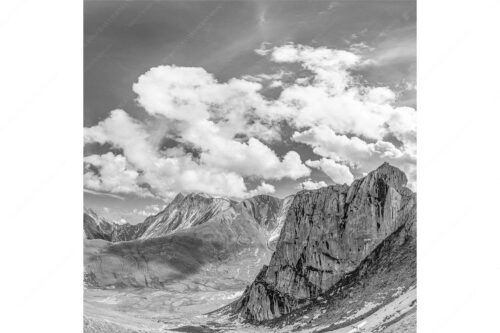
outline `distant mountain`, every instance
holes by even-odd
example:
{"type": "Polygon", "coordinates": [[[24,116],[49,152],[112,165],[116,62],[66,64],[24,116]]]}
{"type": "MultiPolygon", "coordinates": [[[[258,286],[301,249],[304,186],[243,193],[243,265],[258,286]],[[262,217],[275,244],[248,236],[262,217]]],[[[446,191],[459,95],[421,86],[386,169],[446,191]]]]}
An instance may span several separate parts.
{"type": "Polygon", "coordinates": [[[210,220],[224,220],[228,221],[234,218],[234,212],[231,208],[237,203],[229,199],[212,197],[204,194],[197,193],[193,193],[188,195],[178,194],[170,204],[162,211],[153,217],[150,225],[139,238],[142,239],[150,239],[165,236],[175,231],[186,229],[202,224],[210,220]]]}
{"type": "Polygon", "coordinates": [[[416,195],[406,187],[407,177],[402,171],[386,163],[365,177],[354,181],[351,186],[335,185],[311,191],[302,191],[296,194],[291,204],[274,253],[268,266],[264,266],[253,283],[246,289],[242,297],[230,307],[232,312],[251,322],[271,321],[278,322],[281,317],[286,319],[316,299],[329,298],[318,308],[326,311],[328,299],[338,301],[345,298],[345,285],[353,292],[370,293],[362,287],[380,278],[382,286],[409,288],[415,279],[415,265],[416,195]],[[408,272],[401,276],[386,272],[390,270],[408,272]],[[402,260],[394,250],[405,254],[402,260]]]}
{"type": "Polygon", "coordinates": [[[224,221],[229,223],[237,216],[241,216],[260,227],[269,240],[269,247],[275,245],[285,218],[287,210],[291,202],[293,195],[282,200],[268,195],[258,195],[240,202],[222,197],[214,197],[200,193],[192,193],[187,195],[179,194],[158,214],[146,218],[144,222],[135,225],[127,224],[118,224],[111,222],[100,216],[90,209],[84,209],[84,230],[86,239],[101,239],[113,242],[126,241],[137,239],[148,239],[164,237],[174,232],[187,229],[212,221],[224,221]]]}
{"type": "Polygon", "coordinates": [[[100,239],[112,242],[126,241],[135,239],[141,235],[149,225],[151,221],[147,219],[142,223],[136,225],[132,225],[127,223],[123,224],[119,224],[111,222],[100,216],[91,209],[87,208],[84,208],[83,220],[84,224],[84,235],[85,239],[100,239]]]}
{"type": "Polygon", "coordinates": [[[162,288],[174,281],[201,276],[209,281],[211,276],[219,282],[226,278],[242,288],[253,279],[262,266],[269,262],[277,238],[279,234],[292,197],[283,200],[266,195],[260,195],[239,202],[225,198],[193,193],[186,195],[179,194],[164,210],[153,216],[148,217],[143,223],[122,230],[119,226],[104,224],[105,220],[86,214],[84,220],[92,217],[94,232],[86,234],[105,240],[117,242],[112,244],[99,241],[87,241],[85,245],[85,281],[88,286],[101,287],[149,287],[162,288]],[[219,269],[225,273],[213,276],[219,269]],[[106,233],[101,229],[112,230],[106,233]]]}

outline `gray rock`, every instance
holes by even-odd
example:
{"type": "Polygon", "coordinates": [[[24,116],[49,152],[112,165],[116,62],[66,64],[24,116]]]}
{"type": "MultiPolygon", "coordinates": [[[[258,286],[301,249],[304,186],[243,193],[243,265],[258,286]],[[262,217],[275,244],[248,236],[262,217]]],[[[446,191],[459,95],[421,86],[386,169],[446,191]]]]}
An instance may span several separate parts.
{"type": "Polygon", "coordinates": [[[406,186],[408,180],[402,171],[384,162],[380,167],[363,178],[354,181],[351,186],[343,185],[335,185],[311,191],[302,191],[296,194],[290,207],[274,253],[268,267],[264,267],[254,282],[234,305],[233,310],[249,321],[261,321],[277,318],[304,304],[310,299],[316,297],[332,287],[347,273],[354,271],[362,261],[385,239],[405,223],[415,218],[416,197],[406,186]]]}

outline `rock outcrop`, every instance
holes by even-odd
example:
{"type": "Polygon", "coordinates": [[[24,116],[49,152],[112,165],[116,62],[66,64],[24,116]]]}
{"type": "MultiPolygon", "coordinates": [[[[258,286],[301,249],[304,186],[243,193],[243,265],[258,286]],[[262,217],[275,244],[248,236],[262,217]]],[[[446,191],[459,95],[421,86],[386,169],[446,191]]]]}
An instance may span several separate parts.
{"type": "Polygon", "coordinates": [[[268,266],[263,268],[256,279],[245,291],[243,295],[233,306],[233,311],[249,321],[256,322],[277,318],[307,303],[310,299],[318,296],[331,288],[347,274],[356,270],[362,261],[390,235],[407,223],[415,219],[416,198],[413,192],[405,187],[408,180],[402,171],[384,162],[380,167],[363,178],[354,181],[351,185],[335,185],[311,191],[302,191],[296,194],[291,204],[274,253],[268,266]]]}

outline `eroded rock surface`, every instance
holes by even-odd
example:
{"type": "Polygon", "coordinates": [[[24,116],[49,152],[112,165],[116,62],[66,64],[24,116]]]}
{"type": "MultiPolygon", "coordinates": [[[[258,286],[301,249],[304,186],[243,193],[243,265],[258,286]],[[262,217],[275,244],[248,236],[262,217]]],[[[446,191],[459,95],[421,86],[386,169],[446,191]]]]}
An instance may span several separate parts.
{"type": "Polygon", "coordinates": [[[414,193],[406,187],[407,179],[402,171],[384,162],[380,167],[363,178],[354,181],[351,185],[335,185],[311,191],[302,191],[296,194],[290,207],[274,253],[268,267],[263,268],[254,282],[246,290],[240,300],[233,305],[233,311],[238,313],[247,320],[255,322],[277,318],[297,308],[331,288],[347,273],[354,271],[359,265],[378,245],[399,228],[415,218],[416,199],[414,193]]]}

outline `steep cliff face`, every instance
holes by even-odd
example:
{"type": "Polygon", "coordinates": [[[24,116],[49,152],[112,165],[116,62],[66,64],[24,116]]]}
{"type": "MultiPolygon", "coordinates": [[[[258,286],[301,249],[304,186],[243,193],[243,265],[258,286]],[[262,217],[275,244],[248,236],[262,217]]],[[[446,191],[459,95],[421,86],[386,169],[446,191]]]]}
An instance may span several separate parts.
{"type": "Polygon", "coordinates": [[[323,293],[332,287],[347,273],[354,271],[362,261],[385,239],[405,223],[414,218],[415,202],[415,195],[405,187],[407,180],[405,173],[385,163],[362,179],[355,180],[352,185],[335,185],[312,191],[302,191],[296,194],[291,204],[274,253],[268,267],[264,267],[258,277],[234,306],[234,310],[247,320],[254,321],[268,320],[279,317],[302,305],[307,300],[323,293]]]}
{"type": "Polygon", "coordinates": [[[405,223],[399,227],[379,244],[358,266],[355,270],[344,275],[335,285],[320,296],[308,300],[307,304],[294,310],[283,316],[273,319],[265,324],[277,328],[281,328],[280,332],[294,331],[321,332],[332,332],[351,331],[353,327],[363,326],[361,331],[372,332],[400,332],[415,331],[416,320],[415,316],[417,304],[416,293],[416,217],[415,202],[414,198],[409,197],[403,203],[405,214],[405,223]]]}

